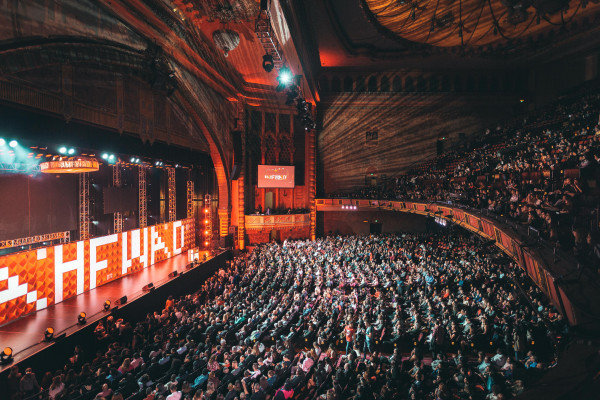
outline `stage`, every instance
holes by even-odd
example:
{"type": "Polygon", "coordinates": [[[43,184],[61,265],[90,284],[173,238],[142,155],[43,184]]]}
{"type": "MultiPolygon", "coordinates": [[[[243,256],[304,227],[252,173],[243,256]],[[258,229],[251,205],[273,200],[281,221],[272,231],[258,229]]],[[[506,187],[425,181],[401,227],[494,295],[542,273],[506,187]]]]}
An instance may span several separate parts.
{"type": "Polygon", "coordinates": [[[50,346],[52,342],[43,341],[45,328],[54,327],[55,337],[65,333],[69,336],[86,326],[93,324],[108,314],[103,308],[106,299],[111,301],[111,308],[116,306],[116,301],[123,296],[127,296],[127,305],[149,293],[142,290],[145,285],[152,283],[157,290],[162,286],[184,274],[203,267],[212,257],[201,263],[193,269],[186,269],[188,256],[186,252],[179,255],[157,263],[136,273],[128,275],[42,310],[31,313],[0,327],[0,348],[9,347],[13,348],[14,359],[13,363],[0,366],[0,373],[14,364],[18,363],[50,346]],[[87,324],[83,326],[78,324],[77,316],[83,311],[87,313],[87,324]],[[177,276],[170,278],[169,274],[174,271],[178,271],[177,276]]]}

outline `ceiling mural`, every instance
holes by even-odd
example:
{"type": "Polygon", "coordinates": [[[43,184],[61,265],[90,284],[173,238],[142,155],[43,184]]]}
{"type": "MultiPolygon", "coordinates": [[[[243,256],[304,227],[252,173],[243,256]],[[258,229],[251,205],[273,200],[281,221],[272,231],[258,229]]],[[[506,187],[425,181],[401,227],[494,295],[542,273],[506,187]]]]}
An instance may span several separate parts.
{"type": "Polygon", "coordinates": [[[362,0],[366,11],[376,23],[397,37],[413,42],[442,47],[467,46],[474,47],[498,44],[508,41],[543,36],[555,31],[569,29],[580,20],[600,10],[600,1],[596,0],[443,0],[362,0]]]}

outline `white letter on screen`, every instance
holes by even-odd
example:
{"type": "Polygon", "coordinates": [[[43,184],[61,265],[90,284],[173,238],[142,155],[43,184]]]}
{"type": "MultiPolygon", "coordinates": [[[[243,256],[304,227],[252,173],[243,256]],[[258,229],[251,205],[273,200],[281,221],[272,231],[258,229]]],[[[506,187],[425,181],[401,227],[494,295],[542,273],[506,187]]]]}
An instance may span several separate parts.
{"type": "Polygon", "coordinates": [[[173,255],[176,255],[181,254],[184,244],[185,226],[182,225],[182,221],[177,221],[173,223],[173,255]],[[179,228],[180,233],[180,237],[181,247],[177,247],[177,232],[179,228]]]}
{"type": "Polygon", "coordinates": [[[76,242],[77,256],[75,260],[67,262],[63,262],[63,245],[54,246],[55,260],[54,266],[55,274],[55,304],[63,301],[63,274],[70,271],[77,270],[77,294],[83,293],[84,289],[84,241],[76,242]]]}
{"type": "Polygon", "coordinates": [[[150,253],[151,251],[150,258],[150,265],[154,265],[155,261],[155,252],[162,250],[166,252],[165,244],[161,239],[157,231],[156,231],[154,226],[153,225],[150,229],[151,233],[150,241],[151,239],[150,248],[151,248],[150,253]]]}
{"type": "Polygon", "coordinates": [[[95,238],[89,240],[90,246],[90,290],[96,288],[97,276],[97,272],[108,267],[107,260],[97,261],[97,247],[109,244],[118,242],[119,234],[114,234],[112,235],[95,238]]]}

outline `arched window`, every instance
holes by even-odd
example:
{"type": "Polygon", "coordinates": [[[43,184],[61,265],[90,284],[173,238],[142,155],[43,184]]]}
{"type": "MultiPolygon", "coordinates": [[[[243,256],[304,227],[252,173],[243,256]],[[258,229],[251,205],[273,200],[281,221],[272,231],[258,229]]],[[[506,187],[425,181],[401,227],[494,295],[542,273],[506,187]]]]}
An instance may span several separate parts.
{"type": "Polygon", "coordinates": [[[353,81],[351,77],[348,76],[344,78],[344,91],[347,92],[352,92],[353,90],[353,81]]]}
{"type": "Polygon", "coordinates": [[[383,92],[389,92],[390,90],[390,84],[389,79],[386,75],[382,76],[380,83],[380,91],[383,92]]]}
{"type": "Polygon", "coordinates": [[[371,76],[368,81],[368,92],[377,92],[378,90],[377,79],[375,76],[371,76]]]}
{"type": "Polygon", "coordinates": [[[393,80],[393,91],[396,92],[401,92],[402,90],[402,78],[398,76],[395,76],[393,80]]]}
{"type": "Polygon", "coordinates": [[[341,92],[341,82],[339,78],[340,77],[335,76],[332,78],[331,85],[331,91],[334,92],[341,92]]]}
{"type": "Polygon", "coordinates": [[[405,78],[405,91],[410,92],[414,92],[414,89],[413,78],[409,76],[405,78]]]}
{"type": "Polygon", "coordinates": [[[425,92],[427,91],[425,78],[422,76],[418,76],[417,79],[417,91],[420,92],[425,92]]]}
{"type": "Polygon", "coordinates": [[[356,79],[355,87],[355,91],[358,92],[364,92],[366,91],[365,78],[362,76],[358,76],[356,79]]]}

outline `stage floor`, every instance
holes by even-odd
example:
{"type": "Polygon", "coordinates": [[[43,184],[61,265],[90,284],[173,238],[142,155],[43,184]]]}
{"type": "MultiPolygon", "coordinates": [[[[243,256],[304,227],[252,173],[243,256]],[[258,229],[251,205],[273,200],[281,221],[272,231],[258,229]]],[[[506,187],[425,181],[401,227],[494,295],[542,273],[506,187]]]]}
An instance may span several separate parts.
{"type": "MultiPolygon", "coordinates": [[[[129,303],[147,293],[142,291],[143,286],[151,282],[157,287],[173,278],[167,277],[173,270],[183,271],[188,263],[186,253],[157,263],[147,268],[79,295],[47,308],[27,315],[0,327],[0,348],[12,347],[15,364],[50,345],[49,343],[43,341],[44,331],[49,327],[53,327],[56,336],[64,332],[69,335],[82,327],[77,324],[77,317],[81,311],[85,311],[87,315],[87,324],[97,321],[104,315],[103,306],[106,300],[110,300],[114,307],[115,301],[126,294],[129,303]]],[[[10,366],[0,366],[1,371],[10,366]]]]}

